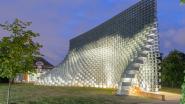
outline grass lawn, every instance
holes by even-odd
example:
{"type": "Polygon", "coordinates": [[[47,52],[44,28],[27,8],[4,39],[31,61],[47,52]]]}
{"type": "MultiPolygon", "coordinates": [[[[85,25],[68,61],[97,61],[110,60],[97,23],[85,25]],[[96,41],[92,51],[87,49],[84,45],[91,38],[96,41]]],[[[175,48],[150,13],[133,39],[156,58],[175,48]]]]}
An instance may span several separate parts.
{"type": "Polygon", "coordinates": [[[172,93],[181,94],[181,89],[175,88],[161,87],[163,88],[159,91],[169,92],[172,93]]]}
{"type": "MultiPolygon", "coordinates": [[[[114,89],[109,89],[89,88],[69,87],[61,87],[37,86],[30,84],[15,84],[12,86],[11,95],[11,102],[15,104],[135,104],[151,102],[152,100],[147,98],[130,96],[116,96],[114,95],[115,91],[114,89]]],[[[4,84],[0,84],[0,104],[4,104],[4,102],[2,102],[6,100],[6,96],[7,86],[9,85],[4,84]]]]}

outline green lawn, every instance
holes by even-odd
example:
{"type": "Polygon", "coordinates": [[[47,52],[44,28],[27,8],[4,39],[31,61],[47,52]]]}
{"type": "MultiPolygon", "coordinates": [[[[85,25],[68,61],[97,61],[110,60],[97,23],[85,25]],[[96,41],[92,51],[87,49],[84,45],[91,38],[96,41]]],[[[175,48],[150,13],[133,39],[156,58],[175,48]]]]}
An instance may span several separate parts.
{"type": "MultiPolygon", "coordinates": [[[[37,86],[29,84],[14,84],[12,87],[11,102],[15,104],[134,104],[150,102],[152,100],[150,99],[141,97],[127,96],[116,96],[114,95],[115,91],[114,89],[109,89],[89,88],[69,87],[53,87],[37,86]]],[[[0,104],[4,104],[6,92],[7,90],[7,85],[3,84],[0,84],[0,104]]]]}
{"type": "Polygon", "coordinates": [[[163,88],[159,91],[169,92],[179,94],[181,94],[181,89],[175,88],[161,87],[163,88]]]}

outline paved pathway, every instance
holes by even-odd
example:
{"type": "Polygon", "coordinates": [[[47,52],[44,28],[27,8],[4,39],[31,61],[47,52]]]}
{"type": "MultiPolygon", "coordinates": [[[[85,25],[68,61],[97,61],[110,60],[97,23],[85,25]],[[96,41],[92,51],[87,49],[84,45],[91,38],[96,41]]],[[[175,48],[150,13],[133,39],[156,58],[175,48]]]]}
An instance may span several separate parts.
{"type": "Polygon", "coordinates": [[[165,95],[165,97],[166,101],[155,101],[151,103],[139,103],[142,104],[179,104],[179,101],[181,96],[178,94],[171,93],[165,92],[160,92],[160,94],[165,95]]]}

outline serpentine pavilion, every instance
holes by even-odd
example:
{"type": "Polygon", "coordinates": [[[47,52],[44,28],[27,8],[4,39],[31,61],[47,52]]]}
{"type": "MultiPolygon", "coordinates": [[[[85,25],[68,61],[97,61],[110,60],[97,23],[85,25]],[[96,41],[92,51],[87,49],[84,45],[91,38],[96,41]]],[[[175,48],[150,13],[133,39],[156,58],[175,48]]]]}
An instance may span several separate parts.
{"type": "Polygon", "coordinates": [[[139,87],[142,91],[151,92],[158,92],[160,85],[160,62],[159,37],[158,33],[157,12],[157,0],[140,0],[140,1],[114,17],[98,26],[70,40],[70,46],[69,51],[64,60],[52,70],[49,73],[42,75],[36,83],[37,85],[60,86],[71,86],[86,87],[109,88],[113,88],[117,89],[117,94],[121,95],[128,94],[129,90],[134,87],[139,87]]]}

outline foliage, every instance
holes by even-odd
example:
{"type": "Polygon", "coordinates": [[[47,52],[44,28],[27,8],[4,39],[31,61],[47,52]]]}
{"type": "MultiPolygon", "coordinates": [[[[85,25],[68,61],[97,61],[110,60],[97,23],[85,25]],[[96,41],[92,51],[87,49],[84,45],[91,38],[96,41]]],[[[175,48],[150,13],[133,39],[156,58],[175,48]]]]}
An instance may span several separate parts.
{"type": "Polygon", "coordinates": [[[24,22],[17,19],[12,23],[10,24],[7,22],[4,23],[6,24],[0,24],[1,27],[9,32],[10,36],[4,37],[1,39],[0,44],[0,77],[9,79],[9,84],[7,98],[7,104],[9,104],[10,94],[11,84],[16,76],[19,74],[27,73],[31,73],[35,72],[34,63],[35,58],[41,55],[39,51],[39,50],[42,46],[40,44],[33,41],[33,38],[40,36],[36,33],[32,32],[32,31],[27,29],[27,27],[31,25],[31,22],[24,22]]]}
{"type": "Polygon", "coordinates": [[[185,0],[181,0],[182,3],[185,3],[185,0]]]}
{"type": "Polygon", "coordinates": [[[180,87],[182,84],[184,79],[183,79],[185,74],[183,73],[185,70],[185,54],[179,51],[175,50],[173,51],[171,51],[168,56],[164,58],[161,64],[162,68],[162,73],[161,71],[162,75],[161,77],[162,81],[162,86],[170,87],[174,88],[172,87],[180,88],[180,87]]]}
{"type": "Polygon", "coordinates": [[[182,94],[181,97],[180,104],[185,104],[185,76],[184,78],[184,82],[182,86],[182,92],[181,90],[182,94]]]}
{"type": "Polygon", "coordinates": [[[33,63],[36,57],[40,55],[39,50],[41,47],[41,45],[40,44],[33,41],[33,38],[40,36],[36,33],[32,32],[32,30],[28,30],[27,27],[31,25],[31,22],[23,22],[17,19],[12,23],[10,25],[7,21],[6,23],[2,25],[2,24],[0,25],[3,29],[8,31],[10,34],[10,36],[4,37],[1,39],[0,44],[0,77],[6,77],[12,79],[10,78],[15,78],[17,74],[22,73],[27,73],[27,72],[31,73],[35,71],[33,65],[33,63]]]}

